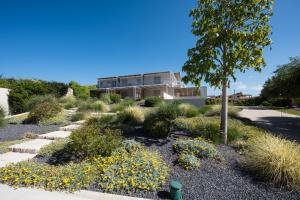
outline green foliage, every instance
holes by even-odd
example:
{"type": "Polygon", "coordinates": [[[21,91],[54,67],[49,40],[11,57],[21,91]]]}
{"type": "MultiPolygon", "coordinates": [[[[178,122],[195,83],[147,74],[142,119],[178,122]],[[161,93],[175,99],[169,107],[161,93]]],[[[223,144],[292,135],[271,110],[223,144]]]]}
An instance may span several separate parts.
{"type": "Polygon", "coordinates": [[[96,159],[97,169],[100,173],[99,180],[97,180],[98,186],[101,189],[107,191],[122,191],[128,193],[132,191],[156,191],[161,188],[162,185],[166,183],[169,170],[167,165],[159,154],[158,152],[153,152],[145,150],[138,150],[140,151],[126,152],[116,152],[113,156],[101,158],[96,159]]]}
{"type": "Polygon", "coordinates": [[[142,124],[144,121],[144,114],[140,107],[134,106],[136,107],[129,107],[125,108],[122,112],[118,113],[118,118],[120,123],[131,126],[134,126],[142,124]]]}
{"type": "Polygon", "coordinates": [[[121,101],[121,95],[112,93],[110,95],[111,102],[114,103],[120,103],[121,101]]]}
{"type": "Polygon", "coordinates": [[[183,153],[178,156],[178,161],[179,165],[183,167],[186,170],[192,170],[197,169],[199,168],[201,163],[200,162],[199,158],[198,158],[192,154],[187,154],[183,153]]]}
{"type": "Polygon", "coordinates": [[[295,142],[293,142],[273,136],[269,134],[261,134],[256,137],[252,137],[247,143],[247,148],[245,156],[245,167],[254,173],[260,178],[271,182],[279,186],[285,186],[291,188],[300,188],[300,146],[295,142]]]}
{"type": "Polygon", "coordinates": [[[89,86],[82,86],[78,83],[74,81],[71,81],[69,84],[69,85],[73,90],[74,96],[79,97],[88,97],[89,95],[90,88],[91,89],[93,89],[97,87],[93,85],[89,86]]]}
{"type": "Polygon", "coordinates": [[[71,141],[70,138],[64,138],[62,139],[56,140],[52,143],[44,147],[39,150],[38,155],[44,157],[50,157],[56,153],[65,149],[69,145],[71,141]]]}
{"type": "Polygon", "coordinates": [[[37,124],[43,121],[48,120],[57,116],[62,110],[61,106],[56,102],[42,102],[34,107],[30,112],[27,119],[27,122],[33,123],[37,124]]]}
{"type": "Polygon", "coordinates": [[[108,111],[108,107],[104,102],[99,100],[100,101],[90,102],[91,101],[84,102],[80,105],[79,106],[78,111],[85,111],[98,112],[96,111],[102,112],[106,112],[108,111]]]}
{"type": "Polygon", "coordinates": [[[72,97],[63,97],[59,99],[59,103],[61,103],[65,109],[68,109],[75,108],[78,104],[79,103],[76,98],[72,97]]]}
{"type": "Polygon", "coordinates": [[[179,116],[180,112],[176,104],[170,103],[164,103],[166,104],[162,104],[157,108],[156,113],[156,115],[159,119],[164,120],[170,121],[175,119],[179,116]]]}
{"type": "Polygon", "coordinates": [[[198,115],[199,113],[198,108],[195,106],[190,104],[184,103],[182,103],[178,105],[179,113],[181,116],[190,117],[194,117],[198,115]]]}
{"type": "Polygon", "coordinates": [[[173,149],[174,149],[176,153],[180,154],[183,153],[198,156],[196,157],[202,158],[215,157],[217,153],[217,151],[213,144],[212,144],[205,140],[201,138],[198,138],[194,139],[178,139],[173,145],[173,149]]]}
{"type": "Polygon", "coordinates": [[[57,102],[54,96],[52,95],[44,95],[40,96],[34,96],[29,99],[27,103],[27,110],[31,111],[33,109],[37,106],[42,103],[47,102],[51,104],[51,103],[55,103],[57,102]]]}
{"type": "Polygon", "coordinates": [[[151,114],[147,116],[144,122],[144,133],[150,137],[157,138],[167,138],[171,133],[171,129],[172,125],[170,121],[168,120],[163,120],[156,114],[151,114]]]}
{"type": "Polygon", "coordinates": [[[5,119],[4,121],[5,117],[5,113],[4,110],[0,105],[0,127],[2,127],[5,123],[5,119]]]}
{"type": "Polygon", "coordinates": [[[142,144],[138,142],[133,139],[129,140],[124,140],[122,143],[123,146],[128,153],[130,153],[134,152],[138,150],[141,150],[143,148],[142,144]]]}
{"type": "Polygon", "coordinates": [[[80,121],[80,120],[84,120],[86,116],[85,117],[85,113],[81,112],[76,112],[76,113],[72,115],[70,120],[73,122],[80,121]]]}
{"type": "Polygon", "coordinates": [[[113,129],[105,127],[106,125],[101,118],[91,118],[77,130],[73,131],[70,137],[72,141],[72,148],[74,149],[74,153],[80,157],[84,158],[87,157],[91,158],[91,157],[100,155],[103,156],[109,156],[112,152],[115,149],[121,145],[122,141],[121,131],[117,129],[113,129]]]}
{"type": "Polygon", "coordinates": [[[8,88],[11,89],[9,96],[9,101],[10,111],[12,114],[16,114],[21,113],[27,111],[27,108],[26,108],[28,100],[33,96],[50,94],[55,96],[58,97],[62,96],[66,93],[67,89],[67,85],[63,83],[53,82],[48,82],[40,80],[32,80],[14,79],[0,78],[0,87],[8,88]]]}
{"type": "Polygon", "coordinates": [[[147,97],[145,100],[145,106],[148,107],[152,107],[160,105],[163,101],[162,98],[161,98],[157,96],[150,96],[152,97],[147,97]]]}
{"type": "Polygon", "coordinates": [[[58,114],[52,117],[43,119],[40,122],[39,120],[39,125],[65,125],[67,124],[67,121],[65,115],[62,113],[58,113],[58,114]]]}
{"type": "Polygon", "coordinates": [[[102,95],[101,93],[100,100],[107,104],[110,104],[111,102],[110,94],[104,93],[102,95]]]}
{"type": "Polygon", "coordinates": [[[12,164],[4,168],[0,168],[0,182],[10,185],[16,188],[21,187],[32,187],[43,188],[46,190],[65,190],[71,192],[82,189],[87,189],[94,180],[95,176],[95,171],[93,167],[90,163],[84,162],[73,164],[73,163],[65,165],[57,166],[53,166],[39,163],[32,161],[27,162],[21,162],[16,164],[12,164]]]}
{"type": "Polygon", "coordinates": [[[298,57],[293,57],[295,58],[290,58],[290,62],[286,64],[277,67],[277,70],[273,73],[275,73],[274,76],[266,81],[261,92],[261,96],[266,99],[275,98],[281,98],[288,99],[300,97],[300,88],[294,86],[300,85],[300,58],[298,57]]]}
{"type": "Polygon", "coordinates": [[[200,107],[198,111],[199,113],[204,115],[205,114],[212,110],[212,106],[208,105],[205,105],[201,107],[201,109],[200,107]]]}
{"type": "Polygon", "coordinates": [[[212,99],[205,99],[205,104],[208,105],[214,105],[221,104],[222,99],[220,98],[216,98],[212,99]]]}
{"type": "Polygon", "coordinates": [[[238,102],[237,105],[242,106],[257,106],[262,105],[262,103],[264,99],[262,97],[258,96],[259,97],[254,97],[238,102]]]}
{"type": "Polygon", "coordinates": [[[134,105],[134,101],[131,99],[126,99],[117,104],[113,105],[111,109],[113,113],[114,112],[122,111],[126,108],[134,105]]]}
{"type": "Polygon", "coordinates": [[[22,114],[8,118],[7,120],[6,118],[6,122],[9,124],[23,124],[26,119],[28,118],[28,114],[26,113],[27,114],[22,114]]]}

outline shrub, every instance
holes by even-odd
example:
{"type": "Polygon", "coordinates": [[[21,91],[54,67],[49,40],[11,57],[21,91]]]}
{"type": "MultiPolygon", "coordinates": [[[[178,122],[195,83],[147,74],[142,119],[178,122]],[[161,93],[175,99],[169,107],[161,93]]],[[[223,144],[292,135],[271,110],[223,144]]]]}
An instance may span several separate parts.
{"type": "Polygon", "coordinates": [[[39,123],[39,122],[47,120],[54,117],[59,114],[62,110],[61,106],[58,103],[54,102],[42,102],[33,108],[30,112],[28,116],[28,122],[35,123],[39,123]]]}
{"type": "Polygon", "coordinates": [[[116,94],[112,93],[111,95],[110,93],[110,98],[112,103],[120,103],[121,101],[121,96],[118,94],[116,94]]]}
{"type": "Polygon", "coordinates": [[[39,163],[32,161],[27,162],[21,162],[16,164],[12,164],[4,168],[0,168],[0,182],[10,185],[14,187],[32,187],[43,188],[46,190],[66,190],[70,192],[74,192],[76,190],[87,189],[94,180],[95,176],[95,171],[93,167],[90,163],[84,162],[73,164],[73,163],[65,165],[57,166],[53,166],[39,163]]]}
{"type": "Polygon", "coordinates": [[[161,98],[157,96],[150,96],[152,97],[147,97],[145,100],[145,106],[148,107],[152,107],[160,105],[163,101],[162,98],[161,98]]]}
{"type": "Polygon", "coordinates": [[[4,110],[0,105],[0,127],[2,127],[4,125],[5,121],[5,114],[4,110]]]}
{"type": "Polygon", "coordinates": [[[198,115],[198,108],[195,106],[187,103],[183,103],[178,105],[179,112],[181,116],[192,117],[194,117],[198,115]]]}
{"type": "Polygon", "coordinates": [[[217,153],[216,149],[215,149],[214,145],[201,138],[197,138],[195,139],[178,139],[173,145],[173,147],[176,153],[181,154],[181,153],[192,154],[196,156],[201,158],[206,157],[204,158],[210,157],[214,157],[217,153]]]}
{"type": "Polygon", "coordinates": [[[221,98],[218,98],[214,99],[205,99],[205,104],[208,105],[213,105],[220,104],[222,100],[221,98]]]}
{"type": "Polygon", "coordinates": [[[71,146],[73,147],[75,154],[82,158],[87,157],[91,157],[100,155],[103,156],[109,156],[112,152],[116,148],[121,145],[122,141],[121,131],[119,129],[115,129],[107,128],[103,122],[101,118],[91,118],[78,129],[72,132],[70,136],[72,142],[71,146]]]}
{"type": "Polygon", "coordinates": [[[126,108],[134,105],[134,101],[131,99],[127,99],[125,100],[124,100],[117,104],[113,105],[111,110],[113,111],[111,112],[115,112],[122,111],[126,108]]]}
{"type": "Polygon", "coordinates": [[[247,149],[245,158],[245,166],[251,171],[255,173],[258,177],[271,182],[279,186],[286,186],[290,188],[300,188],[300,148],[299,144],[267,134],[262,134],[259,136],[250,138],[247,145],[247,149]]]}
{"type": "Polygon", "coordinates": [[[54,155],[56,153],[65,149],[66,149],[67,145],[69,145],[71,140],[69,139],[71,138],[65,138],[57,140],[56,140],[52,143],[48,145],[47,145],[39,150],[38,155],[44,157],[50,157],[54,155]]]}
{"type": "Polygon", "coordinates": [[[101,93],[100,100],[107,104],[110,104],[111,103],[111,99],[109,94],[105,93],[103,93],[102,95],[101,93]]]}
{"type": "Polygon", "coordinates": [[[9,124],[20,124],[24,123],[24,121],[28,118],[28,114],[26,113],[27,114],[22,114],[15,116],[10,117],[6,119],[6,122],[9,124]]]}
{"type": "Polygon", "coordinates": [[[122,144],[126,151],[129,153],[136,152],[134,151],[141,150],[143,148],[141,144],[141,143],[138,142],[133,139],[131,140],[124,140],[122,144]]]}
{"type": "Polygon", "coordinates": [[[118,117],[119,121],[123,124],[125,124],[133,126],[142,124],[144,120],[144,114],[142,110],[138,107],[127,107],[127,108],[122,111],[123,112],[118,113],[118,117]]]}
{"type": "Polygon", "coordinates": [[[50,95],[44,95],[42,96],[34,96],[28,101],[27,106],[27,110],[31,111],[32,110],[40,104],[47,102],[51,104],[54,103],[56,103],[56,100],[54,96],[50,95]]]}
{"type": "Polygon", "coordinates": [[[85,113],[81,112],[76,112],[76,113],[72,115],[70,120],[73,122],[77,121],[84,120],[86,116],[85,117],[85,113]]]}
{"type": "Polygon", "coordinates": [[[105,158],[101,157],[96,160],[97,168],[100,173],[99,180],[97,180],[98,185],[102,190],[107,191],[121,191],[125,192],[136,191],[155,191],[159,189],[162,185],[166,183],[169,170],[167,165],[159,154],[158,152],[154,152],[143,150],[138,151],[134,151],[130,153],[126,152],[119,152],[112,156],[105,158]]]}
{"type": "Polygon", "coordinates": [[[200,166],[200,162],[199,158],[198,158],[192,154],[187,154],[183,153],[178,156],[178,161],[179,165],[183,167],[185,170],[189,170],[198,169],[200,166]]]}
{"type": "Polygon", "coordinates": [[[264,106],[272,106],[272,103],[268,101],[263,101],[262,104],[264,106]]]}
{"type": "Polygon", "coordinates": [[[157,108],[156,115],[159,119],[163,120],[167,120],[169,121],[173,120],[177,118],[180,112],[177,106],[171,103],[166,103],[161,105],[157,108]]]}
{"type": "Polygon", "coordinates": [[[59,103],[61,103],[65,109],[69,109],[74,108],[78,105],[78,103],[76,99],[77,98],[71,97],[63,97],[59,99],[59,103]]]}
{"type": "Polygon", "coordinates": [[[97,101],[95,102],[85,102],[80,105],[78,109],[78,111],[89,111],[96,112],[98,111],[103,112],[107,112],[108,110],[108,106],[102,101],[97,101]]]}
{"type": "Polygon", "coordinates": [[[147,116],[144,122],[144,133],[150,137],[157,138],[166,138],[170,135],[171,131],[171,122],[162,120],[155,114],[149,114],[151,115],[147,116]]]}
{"type": "Polygon", "coordinates": [[[39,136],[37,134],[30,132],[25,132],[23,135],[24,138],[33,139],[35,139],[39,136]]]}
{"type": "Polygon", "coordinates": [[[39,120],[39,125],[46,125],[44,126],[51,125],[65,125],[67,122],[65,115],[62,113],[57,114],[56,116],[49,118],[44,119],[40,121],[39,120]]]}
{"type": "Polygon", "coordinates": [[[202,106],[201,109],[200,107],[198,111],[200,114],[204,114],[203,115],[212,110],[212,106],[208,105],[206,105],[202,106]]]}

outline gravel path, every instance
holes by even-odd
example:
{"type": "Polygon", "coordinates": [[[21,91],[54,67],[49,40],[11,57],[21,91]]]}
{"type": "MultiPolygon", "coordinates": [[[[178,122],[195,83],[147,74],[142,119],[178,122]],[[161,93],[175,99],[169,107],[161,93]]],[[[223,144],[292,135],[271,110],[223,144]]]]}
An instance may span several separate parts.
{"type": "Polygon", "coordinates": [[[51,131],[55,131],[59,129],[59,126],[55,125],[47,126],[31,125],[25,124],[7,124],[5,127],[1,128],[0,129],[0,141],[8,141],[12,140],[21,139],[26,132],[32,132],[37,134],[41,134],[46,133],[51,131]]]}

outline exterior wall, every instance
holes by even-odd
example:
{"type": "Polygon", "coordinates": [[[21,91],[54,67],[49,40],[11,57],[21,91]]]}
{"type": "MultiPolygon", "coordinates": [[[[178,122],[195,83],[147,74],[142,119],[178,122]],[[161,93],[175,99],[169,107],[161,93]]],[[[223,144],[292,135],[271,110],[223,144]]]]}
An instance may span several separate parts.
{"type": "Polygon", "coordinates": [[[9,105],[8,101],[9,89],[5,88],[0,88],[0,106],[4,109],[5,115],[8,115],[9,113],[9,105]]]}
{"type": "Polygon", "coordinates": [[[120,78],[120,82],[119,86],[121,87],[130,86],[138,86],[143,84],[142,76],[130,76],[128,77],[120,77],[119,80],[120,78]],[[125,79],[127,83],[124,83],[124,81],[125,79]]]}
{"type": "Polygon", "coordinates": [[[197,97],[182,97],[182,98],[166,99],[164,100],[168,102],[173,101],[188,103],[194,105],[198,107],[201,107],[205,105],[205,98],[197,97]]]}
{"type": "Polygon", "coordinates": [[[112,78],[110,79],[98,79],[98,88],[105,88],[116,87],[118,83],[117,78],[112,78]],[[113,84],[115,81],[115,85],[113,84]]]}

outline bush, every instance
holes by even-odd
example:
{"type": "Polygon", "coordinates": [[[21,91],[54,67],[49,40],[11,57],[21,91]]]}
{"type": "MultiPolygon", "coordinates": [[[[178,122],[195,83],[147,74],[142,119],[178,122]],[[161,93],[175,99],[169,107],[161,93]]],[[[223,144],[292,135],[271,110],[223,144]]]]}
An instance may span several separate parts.
{"type": "Polygon", "coordinates": [[[186,170],[191,170],[198,169],[200,166],[200,162],[199,158],[198,158],[192,154],[187,154],[183,153],[178,156],[178,161],[179,165],[183,167],[186,170]]]}
{"type": "Polygon", "coordinates": [[[56,100],[54,96],[50,95],[45,95],[41,96],[34,96],[28,101],[27,106],[27,110],[31,111],[32,110],[40,104],[46,102],[51,103],[49,104],[54,103],[56,103],[56,100]]]}
{"type": "Polygon", "coordinates": [[[84,162],[73,164],[73,163],[65,165],[57,166],[53,166],[39,163],[32,161],[22,162],[16,164],[12,164],[6,167],[0,169],[0,182],[7,184],[14,187],[32,187],[43,188],[46,190],[65,190],[70,192],[74,192],[75,190],[86,189],[89,187],[94,180],[95,176],[95,171],[93,167],[90,163],[84,162]]]}
{"type": "Polygon", "coordinates": [[[49,118],[44,119],[39,122],[39,125],[46,125],[44,126],[51,125],[65,125],[67,122],[65,115],[61,113],[57,114],[56,116],[49,118]]]}
{"type": "Polygon", "coordinates": [[[173,149],[174,149],[176,153],[180,154],[183,153],[188,154],[192,154],[200,158],[205,158],[212,157],[216,156],[217,152],[213,144],[212,144],[201,138],[198,138],[194,139],[178,139],[173,145],[173,149]]]}
{"type": "Polygon", "coordinates": [[[246,168],[253,172],[260,178],[271,182],[279,186],[285,186],[291,188],[300,188],[300,148],[299,144],[267,134],[262,134],[259,136],[250,138],[247,145],[247,150],[245,156],[245,164],[246,168]]]}
{"type": "Polygon", "coordinates": [[[103,112],[107,112],[108,110],[108,106],[102,101],[96,101],[94,102],[85,102],[80,105],[78,109],[78,111],[85,111],[98,112],[96,111],[103,112]]]}
{"type": "Polygon", "coordinates": [[[107,104],[110,104],[111,103],[111,99],[109,94],[105,93],[103,93],[102,95],[101,93],[100,100],[107,104]]]}
{"type": "Polygon", "coordinates": [[[199,112],[198,113],[198,108],[195,106],[187,103],[183,103],[178,105],[179,112],[181,116],[189,117],[193,117],[197,116],[199,112]]]}
{"type": "Polygon", "coordinates": [[[134,151],[130,153],[126,152],[118,152],[114,155],[106,158],[101,157],[96,160],[97,168],[100,173],[99,180],[97,180],[99,188],[105,191],[121,191],[125,192],[136,191],[156,191],[161,188],[162,185],[166,183],[169,170],[167,165],[159,154],[158,152],[154,152],[143,150],[138,151],[134,151]]]}
{"type": "Polygon", "coordinates": [[[50,157],[54,155],[56,153],[65,149],[70,143],[70,138],[65,138],[57,140],[56,140],[52,143],[48,145],[47,145],[39,150],[38,155],[44,157],[50,157]]]}
{"type": "Polygon", "coordinates": [[[73,147],[75,154],[82,158],[88,157],[99,156],[99,155],[104,156],[109,156],[112,152],[116,148],[121,145],[122,141],[121,131],[118,129],[113,129],[105,127],[106,124],[103,123],[103,119],[99,118],[91,118],[78,129],[72,132],[70,136],[72,142],[71,146],[73,147]]]}
{"type": "Polygon", "coordinates": [[[76,113],[72,115],[70,120],[73,122],[80,121],[80,120],[84,120],[86,116],[85,115],[83,112],[76,112],[76,113]]]}
{"type": "Polygon", "coordinates": [[[144,122],[144,133],[150,137],[157,138],[166,138],[170,135],[171,131],[171,125],[172,125],[170,121],[161,120],[156,114],[149,114],[151,115],[147,116],[144,122]]]}
{"type": "MultiPolygon", "coordinates": [[[[213,106],[212,105],[211,109],[208,110],[205,114],[205,116],[220,116],[221,114],[221,106],[217,105],[213,106]]],[[[238,112],[242,110],[241,109],[233,106],[229,106],[228,109],[228,116],[234,118],[232,117],[236,117],[238,116],[238,112]]]]}
{"type": "Polygon", "coordinates": [[[2,127],[5,123],[5,114],[4,110],[0,105],[0,127],[2,127]]]}
{"type": "Polygon", "coordinates": [[[59,114],[62,110],[61,106],[58,103],[54,102],[53,103],[49,102],[42,102],[33,108],[30,112],[27,119],[28,122],[37,124],[41,122],[52,118],[59,114]]]}
{"type": "Polygon", "coordinates": [[[138,107],[127,107],[127,108],[122,111],[123,112],[118,113],[118,118],[121,123],[124,124],[132,126],[134,126],[142,124],[144,120],[144,114],[142,110],[138,107]]]}
{"type": "Polygon", "coordinates": [[[59,103],[61,103],[65,109],[69,109],[74,108],[78,105],[78,103],[76,99],[77,98],[71,97],[64,97],[60,99],[59,98],[59,103]]]}
{"type": "Polygon", "coordinates": [[[131,99],[128,99],[124,100],[117,104],[113,105],[111,110],[113,111],[111,112],[115,112],[122,111],[128,107],[132,106],[134,105],[134,101],[131,99]]]}
{"type": "Polygon", "coordinates": [[[162,98],[155,96],[150,96],[152,97],[147,97],[145,100],[145,106],[148,107],[152,107],[160,105],[163,101],[162,98]]]}
{"type": "Polygon", "coordinates": [[[39,136],[38,135],[32,132],[26,132],[23,134],[23,138],[24,138],[27,139],[25,138],[31,139],[35,139],[39,136]]]}
{"type": "Polygon", "coordinates": [[[143,148],[141,144],[141,143],[138,142],[133,139],[131,140],[124,140],[122,144],[126,151],[129,153],[136,152],[134,151],[141,150],[143,148]]]}
{"type": "Polygon", "coordinates": [[[198,111],[199,113],[204,115],[205,114],[212,110],[212,106],[208,105],[205,105],[201,107],[201,109],[200,107],[198,111]]]}
{"type": "Polygon", "coordinates": [[[177,106],[172,103],[166,103],[161,105],[157,108],[156,115],[159,119],[164,120],[170,121],[175,119],[179,116],[180,112],[177,106]]]}
{"type": "Polygon", "coordinates": [[[205,104],[208,105],[212,105],[221,104],[222,99],[221,98],[218,98],[214,99],[205,99],[205,104]]]}
{"type": "Polygon", "coordinates": [[[272,103],[268,101],[263,101],[262,104],[264,106],[272,106],[272,103]]]}
{"type": "Polygon", "coordinates": [[[116,94],[112,93],[111,95],[110,93],[110,98],[112,103],[120,103],[121,101],[121,96],[118,94],[116,94]]]}

